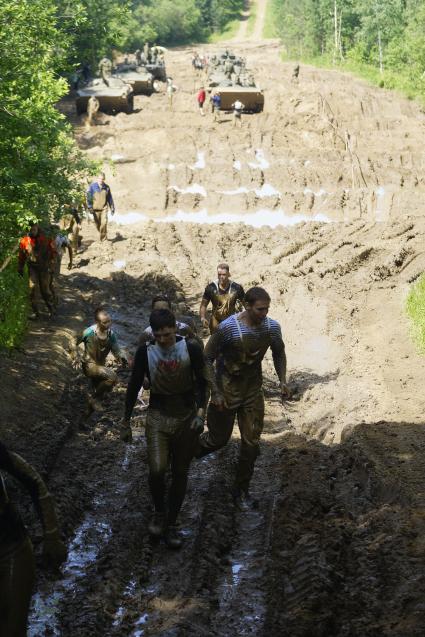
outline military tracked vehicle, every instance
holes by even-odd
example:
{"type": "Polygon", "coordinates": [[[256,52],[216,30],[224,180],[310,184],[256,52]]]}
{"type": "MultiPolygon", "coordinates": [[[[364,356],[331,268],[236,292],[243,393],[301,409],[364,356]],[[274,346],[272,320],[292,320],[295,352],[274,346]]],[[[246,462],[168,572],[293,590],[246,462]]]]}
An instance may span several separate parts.
{"type": "Polygon", "coordinates": [[[255,113],[262,112],[264,107],[264,94],[262,90],[257,87],[229,86],[219,86],[213,91],[221,96],[221,110],[232,111],[232,105],[237,99],[244,104],[243,112],[248,113],[255,113]]]}
{"type": "Polygon", "coordinates": [[[164,82],[165,82],[167,77],[165,64],[158,62],[154,63],[147,63],[142,66],[145,70],[153,75],[154,80],[158,80],[164,82]]]}
{"type": "Polygon", "coordinates": [[[118,78],[131,85],[135,95],[150,95],[158,89],[157,80],[154,79],[152,73],[148,72],[145,67],[138,66],[135,64],[127,64],[123,63],[117,65],[113,72],[113,77],[118,78]]]}
{"type": "Polygon", "coordinates": [[[116,77],[108,77],[106,83],[102,78],[97,78],[91,81],[77,91],[76,106],[77,113],[81,114],[87,111],[87,102],[92,95],[98,99],[100,106],[100,111],[109,114],[114,114],[118,112],[132,113],[133,109],[133,99],[134,93],[131,85],[116,77]]]}

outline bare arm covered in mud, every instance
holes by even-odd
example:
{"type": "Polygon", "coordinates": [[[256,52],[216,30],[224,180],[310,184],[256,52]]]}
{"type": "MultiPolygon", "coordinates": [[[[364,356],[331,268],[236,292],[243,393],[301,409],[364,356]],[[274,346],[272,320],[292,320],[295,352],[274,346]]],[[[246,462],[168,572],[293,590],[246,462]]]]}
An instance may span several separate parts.
{"type": "Polygon", "coordinates": [[[189,339],[187,342],[187,346],[191,362],[191,365],[194,377],[195,393],[195,399],[198,410],[198,415],[203,416],[206,409],[208,398],[208,383],[205,362],[202,349],[197,340],[193,339],[189,339]]]}
{"type": "Polygon", "coordinates": [[[204,350],[205,370],[207,380],[211,393],[211,402],[220,407],[224,407],[224,398],[217,384],[215,369],[214,364],[218,356],[221,349],[222,339],[222,334],[220,328],[210,337],[204,350]]]}
{"type": "Polygon", "coordinates": [[[147,349],[145,344],[137,349],[135,356],[132,372],[127,388],[125,403],[124,422],[128,422],[129,421],[140,390],[143,384],[144,378],[149,375],[149,370],[147,356],[147,349]]]}
{"type": "Polygon", "coordinates": [[[287,364],[285,345],[281,333],[280,326],[277,334],[273,334],[271,341],[271,349],[275,370],[280,382],[280,384],[282,399],[290,398],[290,391],[286,382],[287,364]]]}
{"type": "Polygon", "coordinates": [[[32,499],[42,524],[44,535],[44,556],[56,564],[59,564],[65,560],[67,555],[67,550],[60,537],[57,518],[52,496],[50,495],[44,482],[38,472],[18,454],[8,451],[6,447],[0,443],[0,469],[7,471],[13,477],[19,481],[28,492],[32,499]]]}

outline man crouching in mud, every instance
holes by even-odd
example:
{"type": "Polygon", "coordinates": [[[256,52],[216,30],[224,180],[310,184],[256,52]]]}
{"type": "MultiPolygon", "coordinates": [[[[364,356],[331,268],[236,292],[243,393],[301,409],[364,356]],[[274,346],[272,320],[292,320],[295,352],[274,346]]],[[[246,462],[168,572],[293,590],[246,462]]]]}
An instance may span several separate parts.
{"type": "Polygon", "coordinates": [[[149,484],[155,511],[149,526],[149,533],[155,537],[163,536],[169,548],[176,549],[181,548],[182,540],[175,524],[185,496],[189,468],[198,434],[203,431],[207,393],[202,347],[196,341],[176,335],[176,318],[169,309],[153,310],[150,316],[150,323],[155,341],[143,344],[137,350],[131,377],[127,389],[124,419],[122,423],[121,439],[131,441],[130,418],[145,376],[147,376],[150,384],[150,399],[147,413],[146,430],[149,471],[149,484]],[[165,477],[170,457],[172,478],[166,506],[165,499],[165,477]]]}
{"type": "Polygon", "coordinates": [[[246,292],[244,300],[245,311],[231,316],[219,324],[217,330],[210,338],[205,349],[206,367],[208,379],[211,389],[211,401],[208,408],[207,419],[208,431],[200,436],[196,456],[199,458],[224,446],[231,437],[235,416],[237,415],[241,438],[240,455],[236,473],[234,496],[239,505],[243,508],[253,505],[248,492],[255,461],[260,451],[259,445],[264,419],[264,400],[262,388],[262,361],[267,350],[271,347],[275,369],[279,379],[282,401],[290,397],[290,391],[286,383],[286,354],[279,323],[267,317],[271,300],[269,295],[262,287],[253,287],[246,292]]]}
{"type": "Polygon", "coordinates": [[[115,371],[105,366],[107,356],[111,351],[118,363],[126,365],[128,361],[126,356],[119,346],[116,336],[111,327],[112,323],[111,317],[103,307],[98,307],[95,312],[95,324],[89,327],[77,338],[73,366],[77,369],[81,366],[85,376],[91,380],[92,386],[92,395],[88,395],[88,406],[89,412],[103,410],[102,400],[106,393],[111,392],[118,380],[115,371]],[[81,359],[79,348],[80,344],[84,344],[84,353],[81,359]]]}
{"type": "Polygon", "coordinates": [[[67,557],[67,550],[59,535],[58,525],[52,498],[39,474],[21,456],[9,451],[0,441],[0,635],[6,637],[25,637],[27,633],[27,624],[29,608],[35,577],[35,568],[33,548],[26,529],[19,514],[10,499],[3,476],[6,472],[18,481],[30,493],[42,523],[44,535],[43,555],[46,561],[57,568],[67,557]]]}

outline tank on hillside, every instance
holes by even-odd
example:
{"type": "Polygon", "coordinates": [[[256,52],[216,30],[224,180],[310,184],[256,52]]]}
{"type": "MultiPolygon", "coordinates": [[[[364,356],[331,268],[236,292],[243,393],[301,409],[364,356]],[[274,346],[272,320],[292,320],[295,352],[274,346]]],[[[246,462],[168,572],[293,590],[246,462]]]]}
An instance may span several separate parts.
{"type": "Polygon", "coordinates": [[[145,67],[137,66],[137,64],[128,64],[122,63],[117,65],[113,72],[113,77],[118,78],[131,85],[135,95],[150,95],[157,90],[158,87],[152,73],[148,72],[145,67]]]}
{"type": "Polygon", "coordinates": [[[233,85],[232,79],[229,79],[224,72],[221,67],[213,70],[208,77],[207,84],[209,88],[213,88],[219,86],[228,87],[233,85]]]}
{"type": "Polygon", "coordinates": [[[213,91],[221,96],[221,110],[232,111],[232,104],[237,100],[241,101],[244,105],[243,112],[252,113],[262,112],[264,108],[264,93],[259,87],[251,87],[233,86],[227,87],[223,86],[219,86],[213,91]]]}
{"type": "Polygon", "coordinates": [[[99,101],[101,111],[108,114],[114,114],[118,112],[132,113],[133,109],[133,99],[134,93],[131,85],[116,77],[109,77],[106,83],[102,78],[97,78],[91,81],[77,91],[76,108],[78,114],[86,113],[88,99],[92,96],[96,97],[99,101]]]}
{"type": "Polygon", "coordinates": [[[143,63],[140,68],[147,72],[151,73],[154,79],[165,83],[167,77],[165,64],[158,61],[159,62],[153,63],[143,63]]]}

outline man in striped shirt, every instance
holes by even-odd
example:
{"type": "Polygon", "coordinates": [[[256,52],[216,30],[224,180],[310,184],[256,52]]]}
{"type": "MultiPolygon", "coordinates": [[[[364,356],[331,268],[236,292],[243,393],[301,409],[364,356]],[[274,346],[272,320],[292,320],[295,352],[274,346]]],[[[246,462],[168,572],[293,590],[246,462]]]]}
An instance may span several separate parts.
{"type": "Polygon", "coordinates": [[[236,414],[241,435],[240,455],[236,475],[234,495],[241,504],[246,506],[250,501],[248,492],[256,458],[259,453],[259,441],[263,429],[264,411],[264,400],[262,388],[262,361],[267,350],[271,347],[275,369],[279,379],[282,401],[290,397],[290,391],[286,382],[286,354],[279,323],[267,317],[270,304],[270,296],[262,287],[252,287],[245,295],[245,311],[231,316],[221,323],[206,345],[205,352],[207,374],[211,390],[211,400],[208,410],[207,419],[208,431],[201,435],[196,456],[201,457],[224,446],[231,437],[236,414]]]}

